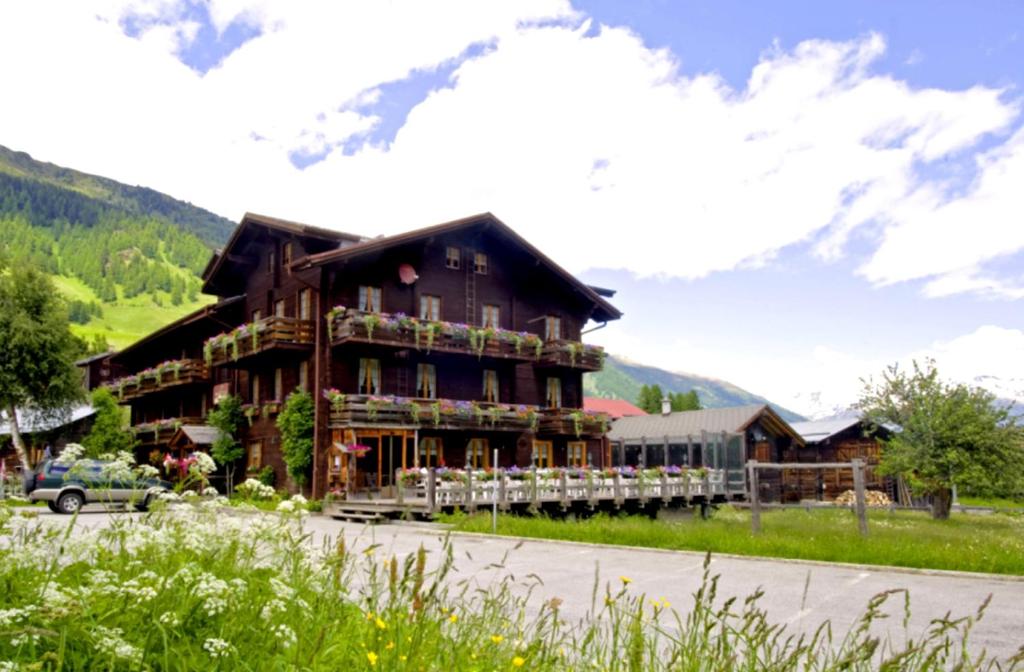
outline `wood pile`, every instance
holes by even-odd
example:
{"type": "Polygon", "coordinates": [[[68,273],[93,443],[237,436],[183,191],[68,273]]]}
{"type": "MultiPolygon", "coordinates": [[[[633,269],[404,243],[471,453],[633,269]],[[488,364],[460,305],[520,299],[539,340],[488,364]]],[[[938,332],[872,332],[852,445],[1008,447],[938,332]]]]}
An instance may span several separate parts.
{"type": "MultiPolygon", "coordinates": [[[[867,506],[872,507],[889,507],[892,503],[890,499],[884,492],[874,490],[867,490],[865,493],[865,501],[867,506]]],[[[856,502],[855,491],[851,489],[845,491],[835,498],[834,504],[838,506],[853,506],[856,502]]]]}

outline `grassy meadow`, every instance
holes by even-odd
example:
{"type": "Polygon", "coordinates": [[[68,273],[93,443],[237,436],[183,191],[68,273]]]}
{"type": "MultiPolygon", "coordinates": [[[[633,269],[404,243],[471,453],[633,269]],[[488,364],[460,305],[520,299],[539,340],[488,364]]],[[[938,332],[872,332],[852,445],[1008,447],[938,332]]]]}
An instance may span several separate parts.
{"type": "Polygon", "coordinates": [[[903,594],[881,594],[865,602],[862,619],[847,633],[835,633],[825,624],[813,634],[799,637],[767,619],[756,594],[738,602],[717,598],[717,579],[705,569],[703,585],[683,614],[664,603],[648,602],[623,580],[597,584],[586,618],[574,623],[561,616],[559,600],[530,601],[535,579],[507,577],[483,588],[452,577],[455,559],[450,549],[429,554],[422,549],[399,561],[373,546],[354,553],[341,539],[315,546],[303,528],[303,515],[239,517],[220,514],[221,501],[203,503],[156,506],[148,515],[115,517],[108,528],[76,529],[74,518],[57,522],[27,519],[0,507],[0,670],[449,670],[593,670],[643,672],[663,670],[864,670],[1023,669],[1024,651],[1015,659],[996,661],[969,645],[971,628],[981,614],[938,622],[921,635],[900,632],[895,641],[880,641],[870,632],[885,600],[894,599],[904,606],[903,594]]]}
{"type": "MultiPolygon", "coordinates": [[[[1024,515],[990,515],[954,514],[949,521],[934,521],[924,512],[898,511],[869,511],[869,537],[860,537],[855,519],[849,510],[775,510],[762,512],[762,532],[755,536],[751,531],[749,511],[722,506],[708,521],[695,516],[671,520],[652,520],[644,516],[597,516],[579,520],[507,515],[499,516],[498,533],[503,535],[656,548],[784,558],[1018,575],[1024,575],[1024,515]]],[[[490,533],[491,515],[482,513],[474,515],[457,514],[441,518],[460,531],[490,533]]]]}

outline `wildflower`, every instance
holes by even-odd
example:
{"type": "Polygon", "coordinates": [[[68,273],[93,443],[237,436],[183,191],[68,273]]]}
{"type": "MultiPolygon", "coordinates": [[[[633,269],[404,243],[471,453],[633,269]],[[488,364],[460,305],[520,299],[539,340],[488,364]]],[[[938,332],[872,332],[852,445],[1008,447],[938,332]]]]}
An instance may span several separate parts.
{"type": "Polygon", "coordinates": [[[624,586],[627,585],[632,582],[632,579],[628,577],[624,576],[619,576],[620,580],[623,584],[624,586]]]}
{"type": "Polygon", "coordinates": [[[395,647],[395,643],[393,641],[389,641],[387,645],[385,647],[386,650],[391,650],[395,647]]]}
{"type": "Polygon", "coordinates": [[[375,666],[377,662],[378,658],[377,654],[373,652],[367,652],[367,658],[371,666],[375,666]]]}
{"type": "Polygon", "coordinates": [[[375,621],[376,626],[380,629],[383,630],[387,629],[387,623],[380,618],[378,616],[375,621]]]}
{"type": "Polygon", "coordinates": [[[228,656],[230,654],[231,646],[227,641],[217,638],[206,639],[202,647],[211,658],[219,658],[228,656]]]}
{"type": "Polygon", "coordinates": [[[452,613],[449,618],[450,623],[456,623],[458,619],[458,616],[454,613],[452,613]]]}
{"type": "Polygon", "coordinates": [[[525,663],[525,659],[519,656],[515,656],[512,661],[513,667],[522,667],[525,663]]]}
{"type": "Polygon", "coordinates": [[[499,644],[503,641],[504,637],[501,634],[491,635],[491,641],[495,644],[499,644]]]}
{"type": "Polygon", "coordinates": [[[174,612],[166,612],[158,618],[159,623],[172,628],[177,627],[181,624],[180,618],[174,612]]]}
{"type": "Polygon", "coordinates": [[[297,636],[293,629],[284,624],[279,624],[273,628],[273,631],[277,637],[285,647],[292,646],[297,643],[297,636]]]}

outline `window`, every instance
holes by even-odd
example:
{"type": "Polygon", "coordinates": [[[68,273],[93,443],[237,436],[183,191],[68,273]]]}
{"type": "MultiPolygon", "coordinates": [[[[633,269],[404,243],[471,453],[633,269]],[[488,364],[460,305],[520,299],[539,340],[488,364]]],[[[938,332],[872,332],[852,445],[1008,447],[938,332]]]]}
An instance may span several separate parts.
{"type": "Polygon", "coordinates": [[[449,246],[448,245],[446,253],[446,259],[445,266],[450,269],[458,270],[461,266],[461,255],[459,247],[449,246]]]}
{"type": "Polygon", "coordinates": [[[287,242],[283,244],[282,251],[282,266],[289,272],[291,272],[289,268],[292,262],[292,242],[287,242]]]}
{"type": "Polygon", "coordinates": [[[369,359],[363,358],[359,360],[358,389],[361,394],[376,395],[380,394],[381,385],[380,383],[381,379],[380,362],[378,359],[369,359]]]}
{"type": "Polygon", "coordinates": [[[312,294],[311,290],[307,288],[300,291],[298,295],[298,318],[302,320],[310,320],[312,313],[312,294]]]}
{"type": "Polygon", "coordinates": [[[490,469],[489,440],[485,438],[474,438],[469,441],[466,452],[466,466],[476,469],[490,469]]]}
{"type": "Polygon", "coordinates": [[[441,466],[444,464],[443,450],[443,442],[441,438],[435,437],[424,437],[420,439],[419,452],[419,466],[426,468],[441,466]]]}
{"type": "Polygon", "coordinates": [[[441,320],[441,297],[433,295],[427,295],[425,294],[420,296],[420,319],[439,321],[441,320]]]}
{"type": "Polygon", "coordinates": [[[252,311],[251,316],[253,322],[259,322],[262,318],[262,311],[258,309],[252,311]]]}
{"type": "Polygon", "coordinates": [[[562,405],[562,397],[561,380],[556,377],[548,377],[546,385],[546,396],[547,406],[550,408],[560,408],[562,405]]]}
{"type": "Polygon", "coordinates": [[[553,441],[541,441],[535,440],[533,443],[533,464],[538,468],[549,468],[553,466],[553,441]]]}
{"type": "Polygon", "coordinates": [[[252,441],[248,443],[247,456],[247,471],[258,471],[262,466],[262,441],[252,441]]]}
{"type": "Polygon", "coordinates": [[[364,286],[360,286],[359,291],[358,304],[359,310],[367,312],[382,312],[381,288],[377,287],[364,286]]]}
{"type": "Polygon", "coordinates": [[[583,467],[587,465],[586,452],[586,442],[582,441],[570,441],[567,446],[568,466],[577,467],[583,467]]]}
{"type": "Polygon", "coordinates": [[[300,362],[298,372],[298,388],[302,391],[308,391],[309,388],[308,383],[308,376],[309,364],[308,360],[300,362]]]}
{"type": "Polygon", "coordinates": [[[274,395],[273,399],[279,401],[283,399],[283,372],[281,368],[276,368],[274,372],[274,395]]]}
{"type": "Polygon", "coordinates": [[[488,259],[486,254],[478,252],[474,254],[474,272],[480,274],[487,274],[488,270],[488,259]]]}
{"type": "Polygon", "coordinates": [[[545,340],[548,341],[560,340],[562,338],[561,333],[561,321],[559,317],[555,316],[545,316],[545,340]]]}
{"type": "Polygon", "coordinates": [[[284,299],[281,299],[274,302],[274,313],[275,317],[281,318],[286,317],[286,304],[284,299]]]}
{"type": "Polygon", "coordinates": [[[260,377],[259,374],[253,374],[251,381],[251,403],[256,404],[261,403],[260,377]]]}
{"type": "Polygon", "coordinates": [[[499,306],[491,304],[485,304],[482,308],[482,318],[481,325],[485,328],[491,328],[496,329],[500,328],[500,310],[499,306]]]}
{"type": "Polygon", "coordinates": [[[432,399],[436,399],[436,369],[433,364],[417,363],[416,380],[416,385],[417,395],[421,398],[432,399]]]}
{"type": "Polygon", "coordinates": [[[273,274],[275,271],[275,263],[276,255],[272,250],[268,255],[267,262],[267,269],[268,273],[273,274]]]}
{"type": "Polygon", "coordinates": [[[498,378],[496,370],[483,370],[483,401],[495,403],[499,402],[498,378]]]}

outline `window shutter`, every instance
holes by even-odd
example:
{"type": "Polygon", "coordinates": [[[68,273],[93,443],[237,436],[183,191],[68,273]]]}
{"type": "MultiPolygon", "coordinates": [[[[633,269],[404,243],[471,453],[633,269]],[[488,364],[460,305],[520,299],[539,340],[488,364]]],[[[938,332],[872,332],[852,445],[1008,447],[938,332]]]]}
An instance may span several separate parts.
{"type": "Polygon", "coordinates": [[[367,310],[367,307],[369,304],[367,295],[368,291],[368,287],[364,286],[359,286],[358,306],[360,310],[367,310]]]}
{"type": "Polygon", "coordinates": [[[359,362],[358,383],[359,391],[364,393],[368,390],[366,385],[367,379],[366,375],[367,373],[367,359],[360,359],[359,362]]]}

